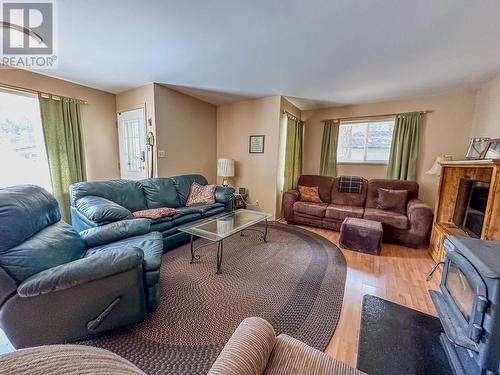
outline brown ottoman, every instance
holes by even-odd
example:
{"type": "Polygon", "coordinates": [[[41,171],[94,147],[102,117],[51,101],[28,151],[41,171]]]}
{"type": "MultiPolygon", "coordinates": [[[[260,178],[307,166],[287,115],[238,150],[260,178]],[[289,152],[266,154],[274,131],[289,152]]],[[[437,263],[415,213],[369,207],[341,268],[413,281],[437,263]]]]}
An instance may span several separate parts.
{"type": "Polygon", "coordinates": [[[358,218],[347,217],[342,223],[340,231],[340,245],[344,248],[357,251],[375,255],[380,255],[381,247],[383,232],[382,225],[380,222],[358,218]]]}

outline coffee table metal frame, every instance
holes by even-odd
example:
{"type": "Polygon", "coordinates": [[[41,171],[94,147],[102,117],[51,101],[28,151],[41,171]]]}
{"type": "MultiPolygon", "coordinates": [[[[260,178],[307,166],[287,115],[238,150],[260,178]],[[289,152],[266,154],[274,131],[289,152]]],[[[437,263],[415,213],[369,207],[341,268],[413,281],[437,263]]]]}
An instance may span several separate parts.
{"type": "Polygon", "coordinates": [[[241,209],[230,213],[226,213],[187,225],[177,228],[181,231],[190,234],[190,240],[191,264],[200,259],[200,255],[197,253],[200,249],[217,243],[216,268],[216,274],[221,274],[222,262],[224,245],[223,244],[224,239],[225,239],[239,233],[241,237],[245,235],[244,231],[254,231],[262,234],[258,239],[263,242],[267,242],[268,224],[268,219],[272,216],[266,213],[244,209],[241,209]],[[231,231],[226,235],[219,236],[213,232],[206,232],[207,236],[204,236],[203,230],[197,229],[196,233],[193,233],[193,228],[206,224],[212,221],[214,221],[231,218],[242,213],[253,213],[259,215],[256,219],[238,227],[231,231]],[[208,241],[196,247],[194,245],[194,241],[197,236],[208,241]],[[252,228],[252,226],[261,222],[264,221],[264,230],[252,228]],[[217,239],[208,238],[211,236],[216,236],[217,239]]]}

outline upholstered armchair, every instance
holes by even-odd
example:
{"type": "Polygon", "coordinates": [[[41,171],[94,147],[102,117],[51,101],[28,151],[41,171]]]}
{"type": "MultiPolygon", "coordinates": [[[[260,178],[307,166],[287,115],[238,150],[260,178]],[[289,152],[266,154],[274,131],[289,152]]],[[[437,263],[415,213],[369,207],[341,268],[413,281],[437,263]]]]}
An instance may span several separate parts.
{"type": "Polygon", "coordinates": [[[153,310],[157,307],[158,295],[148,296],[148,289],[157,284],[162,248],[161,234],[155,232],[149,233],[149,220],[126,221],[80,234],[62,220],[57,202],[46,190],[36,186],[25,185],[0,189],[0,232],[2,236],[0,243],[0,325],[13,345],[18,348],[71,341],[95,335],[108,330],[143,320],[148,309],[153,310]]]}

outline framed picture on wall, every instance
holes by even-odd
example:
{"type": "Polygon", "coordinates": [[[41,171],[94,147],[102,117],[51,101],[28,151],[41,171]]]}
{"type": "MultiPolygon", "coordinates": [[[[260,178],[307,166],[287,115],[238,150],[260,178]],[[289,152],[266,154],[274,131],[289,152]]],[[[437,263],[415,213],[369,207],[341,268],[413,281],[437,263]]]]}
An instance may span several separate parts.
{"type": "Polygon", "coordinates": [[[490,139],[488,143],[481,154],[480,159],[491,159],[496,160],[500,159],[500,138],[496,138],[494,139],[490,139]]]}
{"type": "Polygon", "coordinates": [[[265,136],[263,135],[251,135],[249,138],[249,153],[264,153],[265,136]]]}

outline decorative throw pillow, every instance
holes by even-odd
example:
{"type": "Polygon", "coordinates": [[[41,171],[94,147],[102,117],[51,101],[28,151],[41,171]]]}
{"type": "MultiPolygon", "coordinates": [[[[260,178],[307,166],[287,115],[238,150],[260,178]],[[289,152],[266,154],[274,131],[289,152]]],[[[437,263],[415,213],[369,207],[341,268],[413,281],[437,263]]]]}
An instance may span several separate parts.
{"type": "Polygon", "coordinates": [[[393,211],[404,214],[406,213],[406,209],[408,194],[408,190],[394,190],[390,189],[378,188],[378,197],[377,208],[385,210],[393,211]]]}
{"type": "Polygon", "coordinates": [[[206,204],[211,204],[215,203],[215,191],[217,187],[216,185],[201,185],[196,182],[193,182],[190,189],[190,193],[185,206],[201,205],[206,204]]]}
{"type": "Polygon", "coordinates": [[[307,202],[323,203],[319,196],[319,189],[317,186],[313,187],[303,186],[299,185],[298,188],[300,196],[300,201],[307,202]]]}
{"type": "Polygon", "coordinates": [[[165,217],[172,216],[176,214],[180,213],[180,211],[176,209],[172,208],[163,207],[161,208],[156,208],[137,211],[133,213],[134,218],[138,218],[159,219],[165,217]]]}

